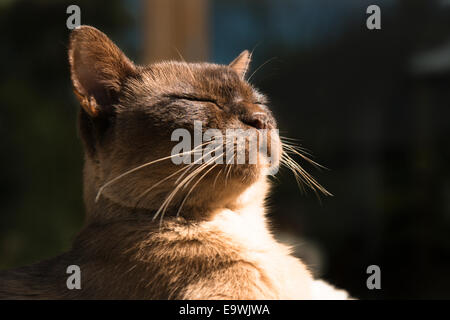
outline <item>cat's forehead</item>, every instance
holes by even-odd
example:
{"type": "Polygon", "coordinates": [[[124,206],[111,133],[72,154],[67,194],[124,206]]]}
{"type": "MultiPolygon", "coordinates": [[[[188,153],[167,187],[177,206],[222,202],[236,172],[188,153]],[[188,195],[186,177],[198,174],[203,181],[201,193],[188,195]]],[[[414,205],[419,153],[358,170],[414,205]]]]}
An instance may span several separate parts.
{"type": "Polygon", "coordinates": [[[141,74],[141,81],[145,91],[149,90],[157,94],[206,94],[226,98],[231,98],[237,96],[243,98],[247,98],[253,94],[253,90],[250,85],[241,79],[229,66],[205,63],[164,62],[163,63],[153,64],[142,69],[141,74]]]}

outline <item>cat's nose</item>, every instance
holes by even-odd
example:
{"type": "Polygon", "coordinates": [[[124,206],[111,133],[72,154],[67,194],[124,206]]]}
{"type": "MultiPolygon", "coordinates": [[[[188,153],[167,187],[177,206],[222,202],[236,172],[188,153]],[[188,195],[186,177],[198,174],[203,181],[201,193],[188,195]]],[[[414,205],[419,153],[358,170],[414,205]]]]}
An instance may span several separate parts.
{"type": "Polygon", "coordinates": [[[273,124],[270,118],[266,113],[262,112],[255,112],[245,117],[242,121],[246,124],[251,126],[257,129],[273,129],[273,124]]]}

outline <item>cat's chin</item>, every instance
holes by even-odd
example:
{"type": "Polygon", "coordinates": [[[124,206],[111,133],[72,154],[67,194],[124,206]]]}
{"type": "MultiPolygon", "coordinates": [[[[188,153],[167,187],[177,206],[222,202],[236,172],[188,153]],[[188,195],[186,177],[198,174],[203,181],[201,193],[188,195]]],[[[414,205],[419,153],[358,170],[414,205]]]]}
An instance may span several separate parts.
{"type": "MultiPolygon", "coordinates": [[[[219,208],[226,208],[232,204],[253,185],[268,175],[273,175],[277,169],[264,163],[258,164],[236,164],[229,166],[223,164],[200,171],[190,183],[182,184],[183,178],[177,184],[176,180],[177,176],[169,180],[164,184],[159,182],[165,179],[155,179],[151,171],[146,177],[153,180],[142,180],[142,172],[137,176],[127,175],[128,180],[123,179],[114,184],[110,185],[102,191],[99,204],[93,201],[93,207],[104,206],[100,202],[104,200],[130,210],[143,210],[162,213],[166,216],[177,215],[180,206],[179,216],[192,216],[193,212],[206,214],[219,208]],[[168,204],[166,209],[164,203],[168,204]]],[[[196,171],[193,169],[183,177],[188,178],[189,173],[196,171]]],[[[167,176],[177,171],[171,170],[167,176]]]]}

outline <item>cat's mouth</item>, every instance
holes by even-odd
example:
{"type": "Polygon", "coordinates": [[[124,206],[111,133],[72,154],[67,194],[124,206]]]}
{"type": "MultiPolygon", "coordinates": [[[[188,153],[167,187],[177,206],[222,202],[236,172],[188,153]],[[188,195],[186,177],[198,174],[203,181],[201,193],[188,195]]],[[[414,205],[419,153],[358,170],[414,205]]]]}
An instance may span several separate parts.
{"type": "Polygon", "coordinates": [[[245,188],[257,181],[263,176],[272,176],[277,173],[280,165],[282,153],[282,144],[278,134],[278,130],[253,130],[243,134],[237,138],[233,136],[224,141],[222,145],[224,148],[223,153],[220,152],[217,159],[217,164],[212,161],[210,165],[212,167],[217,166],[217,170],[212,172],[218,172],[219,178],[215,177],[213,186],[216,186],[218,182],[222,184],[222,188],[229,190],[235,188],[240,189],[241,187],[245,188]],[[221,172],[224,172],[224,178],[220,179],[221,172]],[[231,144],[226,142],[231,140],[231,144]]]}
{"type": "MultiPolygon", "coordinates": [[[[248,173],[245,171],[253,171],[254,175],[273,175],[277,173],[280,162],[282,151],[282,146],[277,129],[265,130],[258,130],[253,128],[248,130],[238,129],[235,130],[231,129],[227,130],[224,137],[220,132],[218,137],[216,136],[204,143],[203,156],[194,161],[200,160],[201,163],[207,163],[212,166],[216,164],[220,167],[228,167],[229,172],[234,172],[238,175],[248,173]]],[[[193,148],[195,149],[202,146],[202,145],[193,148]]]]}

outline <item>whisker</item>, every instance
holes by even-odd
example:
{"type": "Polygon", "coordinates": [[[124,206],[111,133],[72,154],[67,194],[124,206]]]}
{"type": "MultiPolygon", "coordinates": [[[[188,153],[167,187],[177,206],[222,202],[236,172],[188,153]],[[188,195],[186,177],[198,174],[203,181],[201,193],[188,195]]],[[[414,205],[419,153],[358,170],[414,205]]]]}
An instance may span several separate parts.
{"type": "Polygon", "coordinates": [[[309,187],[318,195],[319,191],[326,195],[332,196],[333,195],[323,187],[308,173],[285,152],[282,157],[282,163],[286,165],[290,168],[296,178],[297,182],[303,182],[309,187]]]}
{"type": "Polygon", "coordinates": [[[197,148],[205,145],[211,143],[211,141],[209,141],[205,143],[196,147],[192,150],[185,152],[165,157],[155,160],[146,163],[134,168],[127,171],[123,173],[109,181],[99,188],[98,192],[95,199],[95,202],[97,202],[100,196],[104,189],[113,183],[127,175],[137,171],[141,169],[156,163],[173,158],[174,157],[184,155],[191,154],[196,151],[194,150],[197,148]]]}
{"type": "Polygon", "coordinates": [[[184,58],[181,53],[178,49],[178,48],[174,46],[174,48],[181,59],[186,65],[188,68],[190,74],[193,81],[195,81],[195,77],[192,71],[191,67],[184,58]]]}
{"type": "Polygon", "coordinates": [[[299,140],[297,139],[284,137],[280,137],[280,139],[283,145],[287,145],[301,150],[301,151],[305,152],[309,155],[312,156],[310,153],[312,152],[308,149],[299,145],[299,140]],[[285,140],[287,139],[292,139],[290,140],[285,140]]]}
{"type": "Polygon", "coordinates": [[[200,166],[196,171],[191,174],[193,174],[192,179],[190,176],[185,178],[181,184],[174,189],[171,193],[166,199],[152,219],[153,221],[161,212],[160,221],[160,228],[162,225],[163,218],[168,208],[170,203],[173,199],[182,186],[183,188],[192,181],[195,177],[197,175],[205,168],[206,168],[207,164],[205,163],[200,166]]]}
{"type": "MultiPolygon", "coordinates": [[[[206,166],[214,162],[222,156],[223,155],[220,155],[215,158],[212,158],[206,162],[205,163],[204,165],[206,166]]],[[[187,186],[193,179],[190,179],[183,187],[184,190],[187,186]]],[[[210,155],[211,153],[215,151],[214,150],[209,153],[210,155]]],[[[201,168],[196,169],[198,170],[201,168]]]]}
{"type": "Polygon", "coordinates": [[[213,184],[213,188],[217,187],[216,186],[216,183],[218,178],[222,172],[225,167],[223,167],[223,168],[219,170],[214,180],[213,184]]]}
{"type": "Polygon", "coordinates": [[[202,179],[212,170],[219,164],[216,163],[209,169],[196,181],[187,194],[183,200],[178,210],[177,211],[176,216],[178,217],[185,202],[191,193],[202,179]]]}
{"type": "Polygon", "coordinates": [[[287,159],[283,156],[280,162],[288,168],[293,173],[298,186],[303,195],[306,191],[303,183],[300,177],[299,176],[298,172],[297,172],[292,164],[292,161],[287,159]]]}
{"type": "Polygon", "coordinates": [[[318,168],[327,170],[329,169],[322,165],[321,165],[308,157],[305,155],[300,151],[293,147],[286,145],[284,145],[288,150],[289,151],[295,154],[296,154],[311,164],[318,168]]]}
{"type": "MultiPolygon", "coordinates": [[[[175,188],[168,196],[164,201],[152,219],[153,220],[155,220],[159,215],[163,210],[163,215],[166,210],[167,210],[168,206],[177,193],[180,189],[186,187],[194,177],[198,174],[208,165],[216,160],[215,158],[212,158],[206,162],[199,167],[190,174],[178,185],[175,188]]],[[[209,154],[213,152],[212,150],[210,153],[204,155],[201,159],[203,159],[209,154]]]]}
{"type": "MultiPolygon", "coordinates": [[[[212,150],[206,154],[201,157],[201,158],[196,160],[196,161],[199,160],[203,160],[207,155],[211,155],[212,153],[217,151],[222,148],[223,148],[223,145],[221,145],[216,148],[217,149],[212,150]]],[[[178,183],[189,170],[187,171],[180,176],[175,182],[176,183],[178,183]]]]}
{"type": "Polygon", "coordinates": [[[290,141],[289,140],[297,142],[300,141],[299,139],[295,138],[288,137],[284,136],[280,136],[281,141],[282,140],[286,140],[290,141]]]}
{"type": "Polygon", "coordinates": [[[225,186],[227,186],[227,183],[228,177],[231,171],[232,165],[231,163],[234,162],[235,155],[234,153],[230,160],[226,165],[229,166],[227,172],[225,176],[225,186]]]}
{"type": "Polygon", "coordinates": [[[251,78],[255,75],[258,70],[259,70],[268,63],[274,60],[275,59],[277,58],[275,57],[273,57],[269,59],[262,64],[251,74],[247,80],[247,82],[249,82],[251,78]]]}
{"type": "Polygon", "coordinates": [[[178,170],[165,178],[153,185],[138,196],[138,200],[135,207],[135,209],[143,197],[156,187],[166,181],[180,172],[184,170],[187,170],[195,164],[195,163],[188,165],[178,170]]]}

